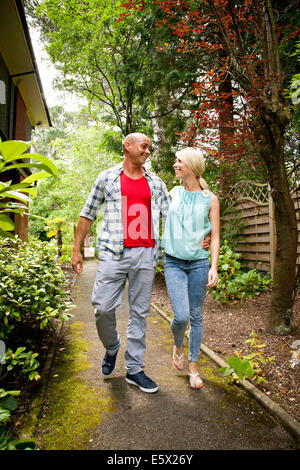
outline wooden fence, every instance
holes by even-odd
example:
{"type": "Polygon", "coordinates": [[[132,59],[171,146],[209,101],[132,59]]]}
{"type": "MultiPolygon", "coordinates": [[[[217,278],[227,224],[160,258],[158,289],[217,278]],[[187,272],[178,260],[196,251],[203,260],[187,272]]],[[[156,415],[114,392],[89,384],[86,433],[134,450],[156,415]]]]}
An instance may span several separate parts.
{"type": "MultiPolygon", "coordinates": [[[[242,226],[241,233],[242,239],[238,242],[237,251],[242,254],[242,262],[251,269],[255,268],[273,273],[276,245],[276,233],[274,215],[273,199],[270,194],[268,185],[250,181],[242,181],[235,186],[226,197],[224,201],[225,205],[226,213],[223,217],[224,225],[233,223],[233,219],[239,218],[242,226]]],[[[297,265],[300,266],[300,191],[294,190],[291,193],[296,213],[298,233],[297,260],[297,265]]]]}

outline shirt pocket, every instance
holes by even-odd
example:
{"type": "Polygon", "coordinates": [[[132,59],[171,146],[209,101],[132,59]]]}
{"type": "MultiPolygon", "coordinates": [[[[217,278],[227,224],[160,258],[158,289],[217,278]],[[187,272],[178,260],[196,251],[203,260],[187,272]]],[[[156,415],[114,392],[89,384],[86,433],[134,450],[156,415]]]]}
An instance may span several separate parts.
{"type": "Polygon", "coordinates": [[[105,206],[106,212],[110,213],[115,212],[121,210],[121,191],[119,186],[116,182],[113,184],[106,185],[105,190],[105,206]]]}
{"type": "Polygon", "coordinates": [[[105,186],[104,190],[105,194],[105,200],[108,202],[116,202],[120,200],[121,192],[119,185],[116,183],[112,183],[110,184],[105,186]]]}

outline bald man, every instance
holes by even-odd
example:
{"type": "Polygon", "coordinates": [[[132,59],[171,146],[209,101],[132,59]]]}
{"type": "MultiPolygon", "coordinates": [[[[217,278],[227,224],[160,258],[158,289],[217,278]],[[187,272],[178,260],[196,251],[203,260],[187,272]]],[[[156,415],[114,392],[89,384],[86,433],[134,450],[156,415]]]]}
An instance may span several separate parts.
{"type": "Polygon", "coordinates": [[[157,384],[144,373],[143,357],[146,347],[146,318],[149,313],[152,289],[156,263],[162,259],[159,232],[160,220],[165,221],[168,208],[168,195],[166,186],[160,178],[147,172],[144,165],[150,155],[151,143],[148,137],[141,133],[133,133],[126,136],[123,142],[124,161],[120,164],[100,173],[80,214],[80,218],[76,229],[71,262],[74,271],[79,275],[82,270],[82,256],[79,248],[97,217],[100,207],[104,206],[103,222],[97,244],[100,254],[99,263],[92,295],[92,303],[95,308],[96,325],[99,337],[106,351],[102,364],[102,374],[108,377],[113,371],[121,342],[117,329],[115,310],[120,305],[123,295],[126,281],[128,277],[129,318],[125,356],[126,364],[126,381],[139,387],[145,393],[155,393],[158,389],[157,384]]]}

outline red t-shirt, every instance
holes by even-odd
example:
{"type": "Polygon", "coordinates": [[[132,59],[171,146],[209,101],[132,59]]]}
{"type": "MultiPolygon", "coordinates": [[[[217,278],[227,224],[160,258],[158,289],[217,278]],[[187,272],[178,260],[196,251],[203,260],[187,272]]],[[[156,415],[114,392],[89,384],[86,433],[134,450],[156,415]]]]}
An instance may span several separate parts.
{"type": "Polygon", "coordinates": [[[121,180],[122,212],[122,218],[124,238],[124,247],[134,247],[139,246],[154,247],[155,243],[152,234],[151,203],[151,193],[150,188],[146,179],[144,176],[138,179],[133,179],[129,177],[123,171],[120,176],[121,180]]]}

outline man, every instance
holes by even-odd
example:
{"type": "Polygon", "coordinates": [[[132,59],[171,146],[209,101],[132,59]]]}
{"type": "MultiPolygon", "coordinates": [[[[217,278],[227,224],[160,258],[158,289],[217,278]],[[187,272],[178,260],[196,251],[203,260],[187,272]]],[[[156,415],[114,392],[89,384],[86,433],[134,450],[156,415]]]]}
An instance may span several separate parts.
{"type": "Polygon", "coordinates": [[[126,364],[126,381],[137,386],[146,393],[152,393],[158,390],[157,384],[144,373],[143,355],[146,348],[145,336],[146,330],[146,318],[149,313],[152,289],[156,262],[162,259],[159,234],[160,219],[165,220],[168,208],[168,195],[166,186],[160,178],[145,171],[144,165],[150,154],[151,143],[146,135],[139,133],[131,133],[123,141],[124,158],[123,163],[100,173],[82,210],[76,230],[71,261],[74,271],[79,274],[82,270],[82,256],[80,250],[81,245],[97,216],[100,206],[104,206],[103,221],[97,247],[100,251],[100,260],[92,295],[92,303],[95,308],[96,325],[99,337],[106,350],[102,365],[102,372],[106,377],[113,372],[117,355],[121,342],[117,331],[115,310],[121,303],[127,276],[129,281],[128,294],[130,311],[127,333],[127,345],[125,354],[126,364]]]}

